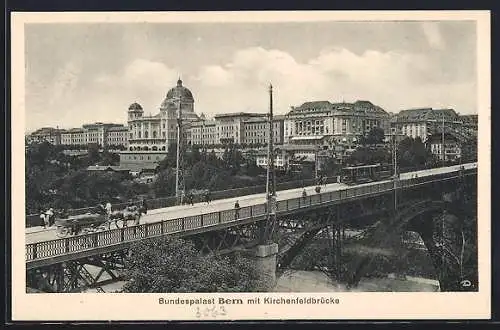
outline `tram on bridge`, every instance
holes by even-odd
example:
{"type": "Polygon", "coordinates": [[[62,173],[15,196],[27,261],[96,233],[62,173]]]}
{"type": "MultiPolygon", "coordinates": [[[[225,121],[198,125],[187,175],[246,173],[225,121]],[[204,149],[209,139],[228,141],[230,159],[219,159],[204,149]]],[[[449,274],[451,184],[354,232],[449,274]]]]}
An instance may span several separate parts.
{"type": "Polygon", "coordinates": [[[340,182],[350,185],[359,184],[382,180],[390,178],[392,175],[392,165],[388,164],[374,164],[372,165],[368,165],[350,166],[342,168],[340,178],[340,182]]]}

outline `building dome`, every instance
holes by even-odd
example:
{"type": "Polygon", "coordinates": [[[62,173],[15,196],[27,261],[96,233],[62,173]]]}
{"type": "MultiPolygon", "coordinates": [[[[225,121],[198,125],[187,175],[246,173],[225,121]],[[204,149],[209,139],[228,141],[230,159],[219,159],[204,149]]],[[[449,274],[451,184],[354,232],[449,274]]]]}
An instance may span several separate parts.
{"type": "Polygon", "coordinates": [[[166,96],[166,100],[170,100],[180,98],[185,101],[194,101],[194,99],[190,90],[182,85],[182,81],[180,78],[177,82],[177,86],[170,89],[167,94],[166,96]]]}
{"type": "Polygon", "coordinates": [[[129,106],[129,111],[143,111],[143,109],[141,105],[139,103],[135,102],[133,103],[129,106]]]}

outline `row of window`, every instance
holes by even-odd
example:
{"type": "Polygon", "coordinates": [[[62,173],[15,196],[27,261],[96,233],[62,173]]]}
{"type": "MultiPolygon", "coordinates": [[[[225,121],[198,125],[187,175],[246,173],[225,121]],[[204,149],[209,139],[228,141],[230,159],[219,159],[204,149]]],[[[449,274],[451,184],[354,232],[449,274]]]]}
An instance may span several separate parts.
{"type": "Polygon", "coordinates": [[[166,151],[166,147],[164,146],[161,147],[155,146],[150,147],[146,146],[130,146],[129,149],[129,151],[166,151]]]}
{"type": "MultiPolygon", "coordinates": [[[[262,144],[266,144],[268,140],[266,139],[244,139],[246,140],[242,143],[252,144],[252,143],[254,144],[258,143],[262,144]]],[[[281,139],[280,139],[277,137],[276,137],[272,140],[276,143],[281,143],[281,139]]]]}
{"type": "Polygon", "coordinates": [[[160,160],[160,156],[141,155],[140,155],[129,155],[125,156],[122,156],[124,160],[160,160]]]}

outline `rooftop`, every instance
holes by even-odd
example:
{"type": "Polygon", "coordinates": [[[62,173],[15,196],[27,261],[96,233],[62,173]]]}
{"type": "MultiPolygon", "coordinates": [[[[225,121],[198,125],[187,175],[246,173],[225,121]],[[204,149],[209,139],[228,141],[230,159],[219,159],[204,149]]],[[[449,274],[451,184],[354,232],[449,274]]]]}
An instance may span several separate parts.
{"type": "Polygon", "coordinates": [[[31,133],[31,135],[42,135],[60,133],[64,132],[67,130],[57,128],[47,127],[43,127],[31,133]]]}
{"type": "Polygon", "coordinates": [[[123,124],[113,123],[109,123],[95,122],[97,123],[83,124],[82,127],[87,129],[88,128],[92,128],[101,127],[103,126],[108,128],[111,127],[117,127],[124,126],[123,124]]]}
{"type": "Polygon", "coordinates": [[[267,114],[259,113],[255,113],[241,112],[237,112],[235,113],[228,113],[218,114],[213,117],[216,118],[220,118],[241,117],[261,117],[266,115],[267,114]]]}
{"type": "Polygon", "coordinates": [[[353,103],[341,102],[343,103],[332,103],[328,101],[320,101],[304,102],[301,106],[297,107],[292,107],[292,110],[286,115],[290,115],[306,113],[319,113],[333,111],[347,111],[367,113],[375,113],[390,116],[385,110],[380,107],[375,105],[369,101],[363,100],[359,100],[353,103]]]}
{"type": "Polygon", "coordinates": [[[435,121],[438,120],[442,120],[443,116],[448,121],[452,121],[459,120],[457,113],[452,109],[443,109],[421,108],[414,109],[409,109],[400,111],[393,119],[393,121],[415,122],[431,120],[435,121]]]}
{"type": "Polygon", "coordinates": [[[113,127],[109,128],[109,131],[128,131],[128,127],[124,126],[119,126],[117,127],[113,127]]]}
{"type": "Polygon", "coordinates": [[[84,129],[82,128],[73,128],[69,129],[65,132],[68,133],[80,133],[84,132],[84,129]]]}

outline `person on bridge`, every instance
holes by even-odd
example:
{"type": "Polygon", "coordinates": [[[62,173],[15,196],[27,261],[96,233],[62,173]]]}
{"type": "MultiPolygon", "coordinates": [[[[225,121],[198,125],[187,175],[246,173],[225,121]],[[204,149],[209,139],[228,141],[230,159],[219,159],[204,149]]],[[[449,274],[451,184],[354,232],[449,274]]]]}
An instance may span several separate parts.
{"type": "Polygon", "coordinates": [[[205,194],[205,201],[208,205],[209,204],[211,200],[210,191],[207,190],[205,194]]]}
{"type": "Polygon", "coordinates": [[[192,191],[190,191],[188,197],[189,202],[193,207],[194,203],[194,196],[192,191]]]}
{"type": "Polygon", "coordinates": [[[53,217],[54,219],[54,212],[53,208],[51,208],[47,211],[46,212],[46,221],[48,226],[50,227],[54,222],[53,217]]]}
{"type": "Polygon", "coordinates": [[[42,211],[40,214],[40,217],[42,221],[42,225],[45,230],[49,225],[48,218],[48,217],[46,213],[42,211]]]}
{"type": "Polygon", "coordinates": [[[143,198],[142,201],[142,208],[141,213],[147,214],[148,206],[145,198],[143,198]]]}
{"type": "Polygon", "coordinates": [[[305,187],[302,192],[302,197],[305,199],[307,197],[307,193],[305,187]]]}
{"type": "Polygon", "coordinates": [[[103,204],[99,204],[95,209],[95,213],[102,215],[103,215],[107,213],[106,210],[105,206],[103,204]]]}
{"type": "Polygon", "coordinates": [[[135,213],[134,222],[134,226],[138,226],[140,223],[141,213],[139,212],[138,211],[136,215],[135,213]]]}
{"type": "Polygon", "coordinates": [[[107,212],[108,216],[111,214],[112,210],[112,206],[110,202],[108,201],[106,204],[105,208],[106,210],[106,214],[107,212]]]}
{"type": "Polygon", "coordinates": [[[240,206],[238,200],[235,203],[235,219],[238,219],[239,218],[240,206]]]}

